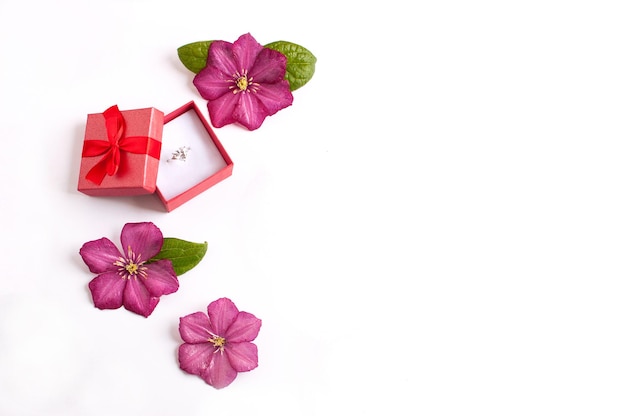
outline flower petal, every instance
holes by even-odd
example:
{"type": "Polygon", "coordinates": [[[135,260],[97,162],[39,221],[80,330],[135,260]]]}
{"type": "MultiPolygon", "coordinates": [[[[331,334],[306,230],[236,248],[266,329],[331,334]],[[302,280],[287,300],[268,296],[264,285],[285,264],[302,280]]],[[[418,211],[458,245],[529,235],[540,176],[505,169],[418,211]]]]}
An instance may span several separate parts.
{"type": "Polygon", "coordinates": [[[264,48],[258,55],[254,64],[250,69],[249,74],[253,79],[253,81],[261,84],[268,83],[275,83],[279,82],[285,78],[287,61],[286,56],[275,50],[268,48],[264,48]]]}
{"type": "Polygon", "coordinates": [[[233,342],[237,343],[240,342],[253,341],[258,335],[262,321],[254,316],[254,315],[247,312],[239,312],[234,322],[230,326],[223,336],[229,342],[233,342]]]}
{"type": "Polygon", "coordinates": [[[180,318],[179,327],[179,331],[182,339],[187,343],[194,344],[203,343],[207,343],[208,339],[212,337],[209,330],[210,323],[207,315],[202,312],[197,312],[180,318]]]}
{"type": "Polygon", "coordinates": [[[263,84],[256,93],[237,94],[241,96],[239,102],[232,115],[235,120],[250,130],[254,130],[260,127],[266,117],[274,114],[280,110],[291,105],[293,101],[293,97],[290,90],[288,81],[284,80],[274,84],[263,84]]]}
{"type": "Polygon", "coordinates": [[[150,222],[143,222],[141,223],[129,223],[125,224],[122,230],[121,235],[122,251],[125,252],[130,246],[136,255],[141,255],[141,260],[146,261],[158,254],[162,247],[163,241],[163,236],[161,231],[157,226],[150,222]]]}
{"type": "Polygon", "coordinates": [[[196,375],[200,375],[208,368],[211,358],[214,353],[215,349],[212,344],[207,342],[200,344],[191,344],[185,343],[181,345],[178,350],[178,356],[180,368],[188,373],[196,375]]]}
{"type": "Polygon", "coordinates": [[[224,75],[230,77],[236,72],[241,70],[233,54],[233,43],[217,40],[212,42],[208,50],[207,63],[206,67],[213,67],[224,75]]]}
{"type": "Polygon", "coordinates": [[[208,384],[218,389],[220,389],[227,386],[233,382],[237,375],[237,371],[232,367],[228,358],[224,352],[216,351],[210,357],[209,365],[200,375],[208,384]]]}
{"type": "Polygon", "coordinates": [[[252,370],[258,366],[258,350],[255,344],[248,342],[242,342],[240,343],[229,343],[225,351],[228,357],[230,363],[234,370],[238,372],[244,372],[252,370]]]}
{"type": "Polygon", "coordinates": [[[234,83],[232,75],[222,73],[221,71],[213,66],[207,66],[196,75],[193,80],[193,84],[198,90],[202,97],[208,100],[214,100],[226,94],[233,95],[232,91],[232,87],[234,87],[234,83]]]}
{"type": "Polygon", "coordinates": [[[253,66],[259,53],[265,48],[257,42],[249,33],[246,34],[242,35],[233,43],[232,52],[237,66],[236,69],[240,71],[243,70],[250,70],[253,66]]]}
{"type": "Polygon", "coordinates": [[[126,309],[130,311],[141,315],[147,317],[152,313],[159,301],[159,298],[151,296],[148,290],[142,281],[143,278],[131,277],[127,279],[127,283],[123,295],[123,304],[126,309]]]}
{"type": "Polygon", "coordinates": [[[233,113],[239,101],[239,96],[242,94],[234,94],[230,92],[208,102],[208,110],[211,122],[215,127],[222,127],[229,124],[235,123],[237,120],[233,117],[233,113]]]}
{"type": "Polygon", "coordinates": [[[201,344],[189,344],[185,343],[180,346],[178,352],[179,365],[182,370],[194,375],[198,375],[202,378],[210,385],[219,389],[227,386],[236,378],[237,373],[230,364],[229,360],[225,354],[215,349],[209,342],[201,344]]]}
{"type": "Polygon", "coordinates": [[[147,276],[143,282],[151,296],[156,297],[176,292],[179,287],[179,282],[172,265],[171,260],[163,259],[144,265],[147,269],[147,276]]]}
{"type": "Polygon", "coordinates": [[[237,96],[240,96],[238,104],[232,113],[232,117],[239,123],[249,130],[254,130],[260,127],[265,119],[268,115],[268,112],[258,99],[255,93],[241,93],[237,96]]]}
{"type": "Polygon", "coordinates": [[[94,278],[89,284],[89,288],[91,292],[93,301],[95,306],[100,309],[116,309],[122,306],[124,289],[126,285],[126,280],[120,276],[117,272],[105,272],[94,278]]]}
{"type": "Polygon", "coordinates": [[[117,266],[113,264],[121,258],[121,253],[111,240],[102,237],[101,239],[88,242],[82,246],[79,252],[83,260],[91,272],[96,273],[100,273],[117,270],[117,266]]]}
{"type": "Polygon", "coordinates": [[[289,83],[286,79],[273,84],[263,84],[256,94],[257,99],[260,101],[267,111],[267,115],[271,116],[282,109],[292,105],[293,101],[293,96],[290,90],[289,83]]]}
{"type": "Polygon", "coordinates": [[[221,298],[208,304],[208,315],[210,322],[210,329],[215,335],[222,336],[225,334],[229,327],[236,319],[239,311],[233,302],[227,298],[221,298]]]}

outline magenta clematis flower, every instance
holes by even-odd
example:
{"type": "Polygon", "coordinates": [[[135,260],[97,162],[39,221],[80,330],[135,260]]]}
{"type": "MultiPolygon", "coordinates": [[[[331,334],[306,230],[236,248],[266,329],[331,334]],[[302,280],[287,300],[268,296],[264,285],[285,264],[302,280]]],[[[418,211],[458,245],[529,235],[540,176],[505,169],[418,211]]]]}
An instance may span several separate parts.
{"type": "Polygon", "coordinates": [[[123,305],[126,309],[148,318],[158,303],[160,296],[177,292],[179,285],[178,280],[170,260],[164,259],[148,263],[146,262],[160,252],[163,244],[163,236],[159,228],[149,221],[140,223],[129,223],[124,226],[121,233],[121,242],[126,251],[122,253],[107,237],[85,243],[80,250],[80,254],[91,272],[98,274],[89,284],[90,289],[95,306],[100,309],[117,309],[123,305]]]}
{"type": "Polygon", "coordinates": [[[221,298],[208,305],[208,315],[202,312],[197,312],[180,318],[179,331],[184,342],[179,348],[178,352],[180,368],[188,373],[200,376],[208,384],[218,389],[225,387],[234,381],[238,372],[246,372],[258,367],[258,355],[257,346],[251,342],[257,337],[262,321],[250,313],[239,311],[233,302],[227,298],[221,298]]]}
{"type": "Polygon", "coordinates": [[[261,126],[265,118],[292,104],[293,100],[289,83],[285,78],[287,59],[283,53],[261,46],[249,33],[241,36],[233,43],[222,41],[213,41],[209,47],[206,67],[195,76],[193,82],[202,97],[208,100],[208,109],[212,124],[217,128],[228,124],[239,123],[252,131],[261,126]]]}

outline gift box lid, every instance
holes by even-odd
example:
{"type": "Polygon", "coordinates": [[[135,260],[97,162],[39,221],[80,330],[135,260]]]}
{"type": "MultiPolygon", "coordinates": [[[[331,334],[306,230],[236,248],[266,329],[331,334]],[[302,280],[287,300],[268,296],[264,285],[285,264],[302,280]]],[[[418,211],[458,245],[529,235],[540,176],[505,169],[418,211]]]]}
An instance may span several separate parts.
{"type": "Polygon", "coordinates": [[[114,106],[101,113],[88,115],[79,176],[78,191],[93,196],[124,196],[156,193],[167,211],[175,209],[231,175],[234,163],[193,100],[166,115],[154,108],[120,111],[114,106]]]}
{"type": "Polygon", "coordinates": [[[113,106],[101,113],[91,114],[87,116],[78,184],[79,191],[92,196],[120,196],[149,194],[155,192],[158,167],[158,161],[160,157],[164,115],[160,110],[149,108],[120,111],[117,106],[113,106]]]}

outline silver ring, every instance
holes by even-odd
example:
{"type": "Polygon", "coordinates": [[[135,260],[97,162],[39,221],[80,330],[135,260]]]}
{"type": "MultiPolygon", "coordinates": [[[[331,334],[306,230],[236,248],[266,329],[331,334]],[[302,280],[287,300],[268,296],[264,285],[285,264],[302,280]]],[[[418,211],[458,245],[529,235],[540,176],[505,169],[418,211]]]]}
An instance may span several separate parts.
{"type": "Polygon", "coordinates": [[[185,162],[187,159],[191,148],[187,146],[182,146],[177,149],[177,150],[173,152],[171,158],[167,160],[167,162],[174,161],[180,161],[185,162]]]}

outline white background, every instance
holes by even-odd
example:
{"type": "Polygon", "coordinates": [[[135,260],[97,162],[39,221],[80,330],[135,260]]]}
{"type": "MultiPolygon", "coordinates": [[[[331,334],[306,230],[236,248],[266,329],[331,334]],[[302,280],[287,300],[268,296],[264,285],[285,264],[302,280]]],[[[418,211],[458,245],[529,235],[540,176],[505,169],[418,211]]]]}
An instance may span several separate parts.
{"type": "Polygon", "coordinates": [[[429,2],[157,1],[4,1],[0,1],[0,188],[1,192],[0,415],[384,415],[626,415],[625,254],[626,246],[626,12],[621,1],[433,1],[429,2]],[[175,49],[189,42],[213,39],[233,41],[248,31],[262,44],[284,39],[305,46],[319,58],[314,78],[294,94],[294,105],[269,118],[254,133],[232,125],[215,130],[235,163],[233,176],[169,214],[154,196],[135,198],[96,198],[77,193],[76,186],[86,116],[117,103],[121,109],[156,107],[167,113],[194,99],[207,115],[205,103],[191,83],[193,75],[179,63],[175,49]],[[86,285],[92,277],[77,252],[84,242],[106,236],[117,243],[124,222],[153,221],[167,235],[210,245],[203,263],[180,278],[180,291],[164,298],[147,320],[124,310],[102,311],[94,308],[86,285]],[[223,295],[264,321],[258,339],[259,367],[218,391],[177,368],[178,317],[197,311],[223,295]]]}

